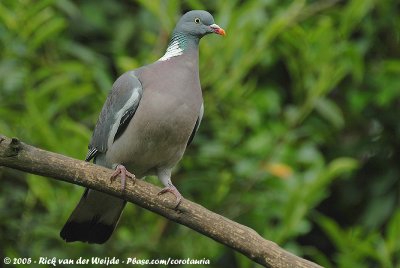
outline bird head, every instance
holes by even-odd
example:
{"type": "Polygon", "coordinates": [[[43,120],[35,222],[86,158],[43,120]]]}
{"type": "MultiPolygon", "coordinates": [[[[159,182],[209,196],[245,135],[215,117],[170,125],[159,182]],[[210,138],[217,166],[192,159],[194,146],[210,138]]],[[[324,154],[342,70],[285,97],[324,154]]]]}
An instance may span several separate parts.
{"type": "Polygon", "coordinates": [[[174,32],[177,33],[181,33],[191,35],[196,37],[200,39],[202,37],[206,35],[211,33],[215,33],[224,36],[226,35],[225,31],[219,25],[215,24],[213,16],[209,12],[201,10],[193,10],[184,14],[179,21],[176,26],[174,32]]]}

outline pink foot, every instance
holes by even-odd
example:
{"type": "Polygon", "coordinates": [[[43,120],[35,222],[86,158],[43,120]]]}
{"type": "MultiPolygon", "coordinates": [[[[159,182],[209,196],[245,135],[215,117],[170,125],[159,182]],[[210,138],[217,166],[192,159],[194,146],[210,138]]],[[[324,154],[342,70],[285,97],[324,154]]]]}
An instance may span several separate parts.
{"type": "Polygon", "coordinates": [[[110,178],[111,182],[113,182],[120,174],[121,176],[122,191],[123,190],[125,190],[126,184],[126,177],[128,177],[132,179],[135,179],[135,175],[131,173],[121,164],[119,164],[116,168],[114,172],[110,178]]]}
{"type": "Polygon", "coordinates": [[[177,204],[176,202],[175,208],[177,208],[181,202],[182,200],[182,196],[179,192],[174,185],[173,186],[172,184],[167,187],[163,188],[158,194],[159,195],[161,195],[168,192],[172,193],[176,198],[177,204]]]}

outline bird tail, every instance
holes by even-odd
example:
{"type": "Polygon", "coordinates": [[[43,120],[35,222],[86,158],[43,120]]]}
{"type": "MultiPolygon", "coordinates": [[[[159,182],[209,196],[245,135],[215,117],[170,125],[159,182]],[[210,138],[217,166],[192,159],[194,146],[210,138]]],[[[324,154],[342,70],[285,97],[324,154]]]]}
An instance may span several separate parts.
{"type": "Polygon", "coordinates": [[[70,216],[60,233],[60,236],[67,242],[81,241],[84,242],[101,244],[107,241],[113,232],[118,222],[124,208],[126,201],[98,191],[86,189],[79,203],[70,216]]]}

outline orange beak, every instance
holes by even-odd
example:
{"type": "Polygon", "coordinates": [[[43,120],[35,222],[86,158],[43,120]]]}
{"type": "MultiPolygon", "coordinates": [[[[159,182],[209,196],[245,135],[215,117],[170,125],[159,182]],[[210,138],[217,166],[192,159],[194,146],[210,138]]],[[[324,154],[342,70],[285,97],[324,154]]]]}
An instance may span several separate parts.
{"type": "Polygon", "coordinates": [[[224,36],[226,36],[226,34],[225,30],[221,28],[221,27],[216,24],[212,24],[211,26],[210,24],[210,28],[214,31],[214,33],[224,36]]]}

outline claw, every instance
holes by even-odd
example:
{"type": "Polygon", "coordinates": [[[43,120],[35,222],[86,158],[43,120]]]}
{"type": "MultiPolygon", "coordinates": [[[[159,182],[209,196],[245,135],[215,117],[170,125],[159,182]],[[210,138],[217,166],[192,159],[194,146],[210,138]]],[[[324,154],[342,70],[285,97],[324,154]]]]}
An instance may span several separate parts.
{"type": "Polygon", "coordinates": [[[121,180],[122,190],[125,190],[126,184],[126,177],[128,177],[132,179],[135,179],[135,175],[131,173],[121,164],[119,164],[116,168],[114,172],[111,176],[110,178],[111,182],[115,181],[116,178],[120,175],[121,175],[121,180]]]}
{"type": "Polygon", "coordinates": [[[170,185],[162,189],[158,194],[159,195],[161,195],[168,192],[172,193],[176,198],[177,204],[176,202],[175,209],[180,205],[180,204],[182,200],[182,196],[179,192],[174,185],[170,184],[170,185]]]}

